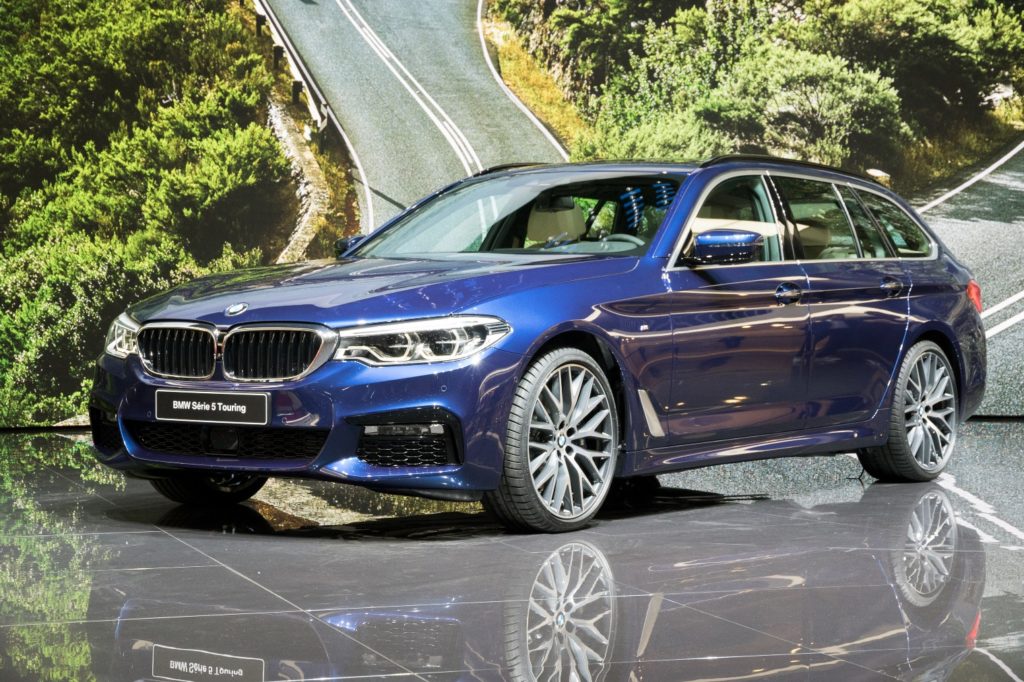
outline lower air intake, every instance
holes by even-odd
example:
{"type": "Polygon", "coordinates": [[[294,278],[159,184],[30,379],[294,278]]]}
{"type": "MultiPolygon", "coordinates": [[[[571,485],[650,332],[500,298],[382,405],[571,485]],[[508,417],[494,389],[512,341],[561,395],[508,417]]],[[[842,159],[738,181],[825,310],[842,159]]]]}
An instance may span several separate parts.
{"type": "Polygon", "coordinates": [[[146,449],[163,453],[194,456],[231,456],[248,459],[269,460],[312,460],[320,453],[330,430],[301,428],[248,427],[164,423],[158,422],[126,421],[125,425],[130,436],[146,449]]]}

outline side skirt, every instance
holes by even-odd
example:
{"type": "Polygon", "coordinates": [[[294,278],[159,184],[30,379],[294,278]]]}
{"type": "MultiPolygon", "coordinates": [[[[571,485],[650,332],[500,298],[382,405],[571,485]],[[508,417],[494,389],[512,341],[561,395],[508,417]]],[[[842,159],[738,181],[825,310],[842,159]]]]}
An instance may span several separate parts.
{"type": "Polygon", "coordinates": [[[863,448],[881,445],[887,438],[886,425],[876,418],[869,421],[818,431],[802,431],[776,434],[768,438],[758,437],[650,449],[623,453],[624,460],[620,475],[624,477],[659,473],[752,460],[788,457],[823,455],[854,451],[863,448]]]}

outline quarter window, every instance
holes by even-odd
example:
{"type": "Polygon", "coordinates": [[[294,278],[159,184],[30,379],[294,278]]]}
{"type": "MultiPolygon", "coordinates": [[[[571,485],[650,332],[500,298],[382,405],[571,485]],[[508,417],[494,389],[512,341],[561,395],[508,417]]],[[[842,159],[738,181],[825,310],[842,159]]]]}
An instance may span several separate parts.
{"type": "Polygon", "coordinates": [[[920,226],[901,208],[891,201],[873,193],[859,191],[859,195],[872,214],[888,235],[900,256],[905,257],[925,257],[930,255],[931,249],[930,241],[920,226]]]}
{"type": "Polygon", "coordinates": [[[861,246],[864,257],[869,258],[885,258],[890,256],[884,240],[879,230],[852,190],[847,187],[839,187],[838,190],[848,212],[861,246]]]}
{"type": "Polygon", "coordinates": [[[686,258],[692,254],[697,235],[714,230],[736,230],[759,233],[762,237],[761,261],[782,261],[780,230],[771,207],[771,202],[761,175],[754,175],[728,179],[715,186],[705,199],[692,224],[682,256],[686,258]]]}
{"type": "Polygon", "coordinates": [[[772,176],[787,205],[796,228],[797,239],[802,248],[804,258],[812,260],[822,260],[858,258],[860,254],[857,241],[843,207],[830,183],[783,176],[772,176]]]}

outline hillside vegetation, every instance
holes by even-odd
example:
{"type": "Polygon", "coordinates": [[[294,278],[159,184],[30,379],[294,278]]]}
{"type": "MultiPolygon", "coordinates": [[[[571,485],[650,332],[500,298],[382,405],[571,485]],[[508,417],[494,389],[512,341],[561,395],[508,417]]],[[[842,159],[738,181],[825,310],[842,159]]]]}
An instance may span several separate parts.
{"type": "MultiPolygon", "coordinates": [[[[1010,85],[1018,94],[1024,86],[1024,2],[1013,0],[669,0],[493,0],[492,11],[509,21],[592,125],[592,131],[574,142],[573,155],[578,158],[652,158],[695,159],[732,151],[768,153],[854,167],[883,166],[906,184],[927,180],[932,168],[921,168],[921,147],[957,146],[953,135],[996,146],[1014,133],[1006,118],[1022,118],[1018,96],[994,114],[989,95],[1010,85]]],[[[960,159],[954,149],[938,149],[932,155],[955,162],[960,159]]]]}
{"type": "Polygon", "coordinates": [[[0,0],[0,205],[0,427],[54,421],[84,412],[93,359],[100,353],[105,326],[129,303],[198,274],[262,262],[263,230],[281,216],[281,194],[287,194],[288,165],[266,124],[265,102],[272,82],[253,40],[225,0],[0,0]]]}

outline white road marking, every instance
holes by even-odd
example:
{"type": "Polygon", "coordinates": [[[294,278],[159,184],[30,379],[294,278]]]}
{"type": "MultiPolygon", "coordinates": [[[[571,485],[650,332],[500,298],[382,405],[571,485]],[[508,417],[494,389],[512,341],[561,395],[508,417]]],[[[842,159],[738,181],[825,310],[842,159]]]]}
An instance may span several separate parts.
{"type": "Polygon", "coordinates": [[[1012,305],[1018,301],[1024,298],[1024,290],[1013,295],[993,306],[982,311],[981,316],[983,319],[1000,311],[1012,305]]]}
{"type": "Polygon", "coordinates": [[[360,180],[363,185],[366,209],[366,214],[361,222],[361,233],[368,234],[374,230],[376,226],[375,221],[372,194],[365,170],[357,153],[355,148],[339,121],[336,126],[339,131],[351,159],[356,167],[360,180]]]}
{"type": "Polygon", "coordinates": [[[446,139],[458,157],[467,175],[483,169],[481,162],[465,135],[443,109],[429,94],[373,30],[358,11],[351,0],[334,0],[342,12],[364,40],[412,97],[446,139]]]}
{"type": "Polygon", "coordinates": [[[1006,663],[985,649],[976,647],[974,650],[979,653],[984,655],[991,660],[1014,682],[1024,682],[1006,663]]]}
{"type": "MultiPolygon", "coordinates": [[[[1024,532],[996,515],[996,510],[992,505],[973,494],[957,486],[955,477],[948,473],[943,473],[935,480],[940,486],[965,500],[977,513],[979,518],[982,518],[1018,539],[1024,540],[1024,532]]],[[[979,530],[979,538],[983,536],[979,530]]],[[[992,537],[985,534],[985,537],[992,537]]]]}
{"type": "Polygon", "coordinates": [[[484,0],[478,0],[476,23],[481,46],[485,61],[494,79],[509,98],[538,129],[552,145],[563,160],[568,161],[570,156],[567,151],[552,133],[539,119],[517,96],[504,82],[496,68],[487,49],[483,26],[483,14],[484,0]]]}
{"type": "Polygon", "coordinates": [[[957,525],[974,531],[979,537],[979,541],[984,544],[1000,544],[999,540],[963,519],[959,512],[956,516],[956,523],[957,525]]]}
{"type": "Polygon", "coordinates": [[[980,514],[980,518],[984,518],[994,525],[995,525],[1019,539],[1024,540],[1024,532],[1014,526],[992,514],[980,514]]]}
{"type": "Polygon", "coordinates": [[[1024,312],[1022,312],[998,324],[994,327],[986,331],[986,339],[990,339],[999,333],[1023,321],[1024,321],[1024,312]]]}
{"type": "Polygon", "coordinates": [[[923,213],[953,197],[986,177],[1000,167],[1010,160],[1024,149],[1024,140],[1005,155],[988,167],[972,177],[960,185],[921,207],[917,209],[917,213],[923,213]]]}
{"type": "Polygon", "coordinates": [[[993,506],[969,492],[960,488],[956,484],[956,479],[950,473],[943,473],[938,477],[937,482],[940,486],[964,499],[980,514],[995,514],[995,509],[993,506]]]}

